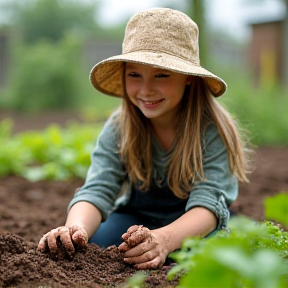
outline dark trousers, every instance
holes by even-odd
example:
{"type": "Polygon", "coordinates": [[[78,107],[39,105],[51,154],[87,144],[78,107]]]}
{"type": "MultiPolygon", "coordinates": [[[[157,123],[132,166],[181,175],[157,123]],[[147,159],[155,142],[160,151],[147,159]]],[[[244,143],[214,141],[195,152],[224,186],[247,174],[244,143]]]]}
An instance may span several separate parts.
{"type": "Polygon", "coordinates": [[[161,223],[154,223],[151,221],[147,221],[144,216],[140,215],[122,212],[115,212],[110,215],[106,221],[102,223],[94,235],[89,239],[89,243],[94,243],[98,245],[103,248],[113,245],[119,246],[123,242],[121,237],[131,226],[136,225],[142,225],[150,229],[156,229],[162,227],[161,223]]]}

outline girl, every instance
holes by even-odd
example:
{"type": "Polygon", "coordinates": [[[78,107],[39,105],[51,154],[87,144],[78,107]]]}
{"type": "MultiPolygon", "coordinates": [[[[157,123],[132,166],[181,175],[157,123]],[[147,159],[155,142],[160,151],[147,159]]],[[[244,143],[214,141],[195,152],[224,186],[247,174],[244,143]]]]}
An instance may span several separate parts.
{"type": "Polygon", "coordinates": [[[95,65],[90,73],[90,79],[93,86],[104,94],[122,97],[122,107],[110,117],[99,136],[85,183],[70,202],[66,224],[49,232],[42,237],[37,248],[41,251],[57,252],[56,238],[60,236],[60,240],[68,253],[74,253],[74,245],[85,246],[88,241],[104,247],[121,244],[118,248],[124,252],[124,260],[140,269],[145,269],[161,267],[169,253],[179,248],[183,240],[190,236],[205,236],[226,226],[229,218],[229,206],[236,199],[238,191],[237,180],[247,181],[245,170],[246,160],[241,140],[234,122],[228,112],[214,99],[225,92],[227,86],[223,80],[200,66],[198,43],[198,29],[196,24],[186,15],[181,12],[164,8],[160,8],[138,13],[131,18],[126,28],[122,55],[111,57],[95,65]]]}

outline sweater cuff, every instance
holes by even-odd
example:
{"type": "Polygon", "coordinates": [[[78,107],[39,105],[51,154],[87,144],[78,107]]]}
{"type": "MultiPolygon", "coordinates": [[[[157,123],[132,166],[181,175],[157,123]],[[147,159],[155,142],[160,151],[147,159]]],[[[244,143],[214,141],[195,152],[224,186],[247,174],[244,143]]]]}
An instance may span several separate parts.
{"type": "Polygon", "coordinates": [[[226,204],[225,197],[221,194],[214,200],[209,199],[211,198],[206,198],[207,201],[203,201],[202,197],[198,199],[193,199],[193,201],[189,201],[189,203],[187,203],[186,210],[187,211],[195,207],[202,207],[207,209],[214,213],[217,219],[217,225],[216,230],[220,230],[226,227],[228,223],[230,217],[230,213],[228,208],[226,204]]]}

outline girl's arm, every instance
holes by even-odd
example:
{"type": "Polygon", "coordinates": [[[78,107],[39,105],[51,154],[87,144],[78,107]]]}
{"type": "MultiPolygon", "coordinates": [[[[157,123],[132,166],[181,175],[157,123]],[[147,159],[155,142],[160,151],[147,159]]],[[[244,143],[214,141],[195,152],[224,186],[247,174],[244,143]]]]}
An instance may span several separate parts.
{"type": "Polygon", "coordinates": [[[70,210],[69,211],[65,225],[66,227],[70,227],[75,225],[84,228],[89,238],[93,235],[98,228],[102,220],[102,216],[98,208],[96,207],[92,204],[91,203],[82,201],[83,202],[78,202],[72,206],[70,210]],[[93,221],[90,220],[93,219],[93,221]]]}
{"type": "Polygon", "coordinates": [[[161,228],[157,229],[156,233],[163,236],[163,240],[167,243],[166,247],[168,254],[180,248],[182,243],[185,238],[193,236],[195,237],[199,236],[204,237],[216,229],[217,225],[217,219],[214,213],[205,208],[201,207],[195,207],[188,211],[179,218],[170,224],[161,228]]]}
{"type": "MultiPolygon", "coordinates": [[[[135,264],[135,267],[139,269],[148,269],[160,267],[163,265],[168,254],[180,248],[183,240],[188,237],[195,236],[205,236],[217,228],[217,219],[214,213],[203,207],[194,207],[179,218],[170,224],[161,228],[149,231],[148,235],[143,242],[132,248],[130,248],[125,242],[119,246],[119,250],[125,251],[124,258],[124,262],[135,264]]],[[[134,241],[133,237],[137,237],[136,232],[135,234],[130,240],[137,242],[137,238],[134,241]]]]}
{"type": "Polygon", "coordinates": [[[69,253],[74,253],[74,247],[73,243],[82,246],[86,245],[88,240],[98,228],[101,221],[104,221],[112,210],[117,196],[121,190],[123,182],[127,174],[121,161],[118,153],[116,129],[117,124],[113,119],[113,114],[105,125],[98,137],[95,149],[92,154],[92,161],[88,171],[84,185],[76,192],[68,207],[69,212],[67,218],[65,226],[61,226],[50,231],[41,238],[38,245],[38,250],[43,251],[50,250],[51,253],[57,253],[59,248],[57,246],[57,239],[59,239],[64,247],[65,251],[69,253]]]}

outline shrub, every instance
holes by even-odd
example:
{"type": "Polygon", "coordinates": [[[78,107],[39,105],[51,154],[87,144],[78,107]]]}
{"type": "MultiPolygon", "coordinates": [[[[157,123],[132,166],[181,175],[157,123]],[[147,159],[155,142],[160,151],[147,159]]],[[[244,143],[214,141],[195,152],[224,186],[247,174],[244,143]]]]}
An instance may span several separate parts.
{"type": "Polygon", "coordinates": [[[79,97],[79,87],[78,83],[80,66],[79,61],[79,57],[80,45],[75,37],[68,36],[62,41],[53,44],[49,42],[42,41],[32,46],[19,44],[15,51],[14,66],[11,84],[11,97],[13,102],[12,106],[19,110],[27,112],[38,112],[45,109],[58,109],[67,108],[75,106],[77,97],[79,97]]]}

